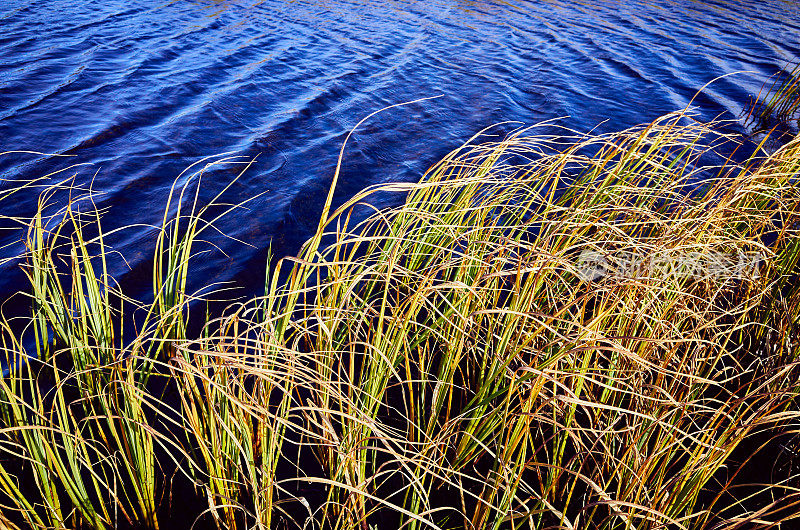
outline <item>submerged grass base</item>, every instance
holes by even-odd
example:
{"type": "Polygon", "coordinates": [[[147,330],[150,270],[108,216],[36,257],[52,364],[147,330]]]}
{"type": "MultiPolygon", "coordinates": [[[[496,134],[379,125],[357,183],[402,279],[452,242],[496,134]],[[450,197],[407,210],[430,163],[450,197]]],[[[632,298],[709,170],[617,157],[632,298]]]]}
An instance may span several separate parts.
{"type": "Polygon", "coordinates": [[[67,207],[57,223],[38,215],[30,222],[25,265],[32,311],[24,324],[4,319],[2,344],[10,369],[0,383],[0,524],[40,528],[382,528],[688,528],[792,528],[800,499],[798,371],[800,220],[800,139],[767,157],[708,166],[719,133],[680,114],[666,116],[649,125],[606,136],[536,136],[531,128],[494,143],[468,144],[447,156],[418,183],[368,189],[331,214],[329,197],[319,229],[296,258],[283,258],[267,283],[266,295],[231,307],[191,341],[185,334],[193,243],[207,226],[193,198],[175,193],[184,214],[165,222],[154,253],[154,302],[145,304],[125,298],[107,273],[103,236],[87,237],[86,223],[100,224],[100,218],[67,207]],[[350,212],[379,190],[406,193],[405,203],[356,222],[350,212]],[[135,306],[143,317],[134,323],[128,313],[135,306]]]}

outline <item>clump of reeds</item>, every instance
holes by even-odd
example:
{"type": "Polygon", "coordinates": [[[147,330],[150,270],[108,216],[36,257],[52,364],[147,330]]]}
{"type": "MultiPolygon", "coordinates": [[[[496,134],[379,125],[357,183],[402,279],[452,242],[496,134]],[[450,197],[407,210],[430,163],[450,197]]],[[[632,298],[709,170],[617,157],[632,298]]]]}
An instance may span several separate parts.
{"type": "Polygon", "coordinates": [[[218,528],[570,528],[739,528],[772,527],[795,516],[800,484],[794,452],[798,422],[798,353],[800,222],[800,142],[792,141],[768,157],[739,164],[707,162],[725,136],[681,112],[618,134],[543,136],[528,128],[493,142],[468,142],[433,167],[420,182],[367,189],[332,213],[329,195],[318,230],[296,257],[283,258],[267,280],[265,296],[231,307],[198,337],[186,337],[186,278],[191,269],[193,242],[209,221],[198,207],[178,207],[177,219],[165,220],[155,251],[152,302],[128,300],[105,271],[104,236],[84,237],[86,222],[101,222],[67,207],[58,223],[34,217],[26,241],[31,314],[25,328],[6,320],[2,337],[8,370],[0,385],[0,485],[5,519],[38,528],[164,527],[179,494],[190,496],[195,510],[184,523],[218,528]],[[403,204],[358,220],[351,212],[378,191],[406,193],[403,204]],[[144,319],[134,324],[125,311],[135,306],[144,319]]]}
{"type": "Polygon", "coordinates": [[[757,131],[773,134],[777,130],[787,129],[794,122],[794,132],[797,133],[797,120],[800,107],[800,63],[786,72],[776,75],[772,82],[764,85],[747,110],[745,122],[755,125],[757,131]]]}

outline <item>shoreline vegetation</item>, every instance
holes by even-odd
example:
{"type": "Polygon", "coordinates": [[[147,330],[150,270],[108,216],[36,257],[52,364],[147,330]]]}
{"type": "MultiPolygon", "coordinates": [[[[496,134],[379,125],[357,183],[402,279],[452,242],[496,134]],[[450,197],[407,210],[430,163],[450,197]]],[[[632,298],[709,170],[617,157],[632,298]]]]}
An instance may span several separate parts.
{"type": "MultiPolygon", "coordinates": [[[[153,251],[153,301],[145,303],[128,298],[106,271],[110,253],[90,191],[78,191],[58,216],[44,215],[56,186],[41,192],[39,212],[25,223],[28,317],[3,315],[0,333],[6,372],[0,383],[0,524],[10,528],[422,529],[426,528],[695,529],[791,528],[800,510],[800,284],[800,137],[768,152],[756,146],[743,162],[717,154],[744,140],[683,111],[619,133],[542,135],[532,126],[494,141],[468,142],[435,165],[419,183],[384,185],[365,190],[333,212],[329,195],[318,230],[295,257],[281,259],[266,280],[264,296],[237,303],[208,321],[200,337],[187,337],[188,308],[195,298],[185,291],[197,242],[214,222],[187,186],[175,192],[153,251]],[[402,205],[358,218],[352,209],[387,191],[405,194],[402,205]]],[[[222,159],[193,167],[189,184],[222,159]]]]}

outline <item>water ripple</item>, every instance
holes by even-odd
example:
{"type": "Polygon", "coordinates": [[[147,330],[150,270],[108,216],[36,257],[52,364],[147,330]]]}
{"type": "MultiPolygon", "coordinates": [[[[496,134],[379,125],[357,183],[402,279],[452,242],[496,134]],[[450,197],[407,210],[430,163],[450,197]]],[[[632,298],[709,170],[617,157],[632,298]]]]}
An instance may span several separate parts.
{"type": "MultiPolygon", "coordinates": [[[[217,243],[224,252],[196,264],[205,282],[235,279],[251,287],[263,269],[262,258],[270,239],[277,253],[293,251],[315,223],[344,135],[363,116],[386,105],[444,93],[444,97],[379,115],[357,133],[347,153],[338,200],[376,182],[417,178],[438,158],[483,127],[506,119],[529,123],[567,115],[570,128],[611,130],[640,123],[688,103],[698,89],[716,77],[736,71],[750,71],[715,82],[696,100],[707,117],[737,115],[766,78],[800,57],[800,8],[797,3],[768,0],[755,3],[742,0],[632,0],[583,2],[576,0],[202,0],[85,1],[50,0],[0,10],[0,150],[25,149],[72,155],[35,162],[22,156],[0,157],[0,178],[19,182],[81,161],[93,166],[72,170],[77,183],[93,181],[100,205],[110,207],[106,228],[134,223],[157,224],[172,180],[188,165],[204,156],[233,151],[259,160],[228,195],[232,202],[261,194],[248,211],[225,219],[219,229],[253,247],[226,240],[217,243]]],[[[142,249],[154,237],[151,229],[125,231],[115,243],[129,261],[115,264],[118,275],[147,265],[142,249]]],[[[212,172],[204,178],[203,197],[210,197],[236,175],[236,168],[212,172]]],[[[26,215],[34,209],[38,198],[32,193],[2,207],[8,215],[26,215]]],[[[15,235],[4,235],[0,247],[12,253],[15,235]]],[[[0,290],[11,289],[12,280],[5,279],[0,290]]]]}

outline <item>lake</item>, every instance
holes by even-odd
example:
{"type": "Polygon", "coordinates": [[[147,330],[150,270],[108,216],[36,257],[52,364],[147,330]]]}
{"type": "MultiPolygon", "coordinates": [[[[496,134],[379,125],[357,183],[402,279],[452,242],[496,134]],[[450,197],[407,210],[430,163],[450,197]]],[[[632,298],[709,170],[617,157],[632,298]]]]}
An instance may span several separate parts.
{"type": "MultiPolygon", "coordinates": [[[[437,160],[484,127],[509,120],[528,125],[555,118],[572,129],[611,131],[638,124],[685,106],[703,85],[724,74],[747,71],[712,83],[694,101],[704,119],[737,118],[768,77],[800,58],[800,3],[785,1],[525,1],[521,0],[331,1],[70,1],[4,2],[0,8],[0,151],[21,150],[61,155],[44,157],[18,153],[0,156],[0,189],[79,164],[58,175],[76,186],[95,190],[97,207],[105,208],[104,229],[135,225],[110,237],[117,251],[111,270],[120,279],[149,290],[152,244],[173,182],[183,169],[202,158],[227,153],[258,159],[222,197],[231,203],[252,200],[216,223],[223,236],[213,236],[203,258],[195,261],[195,288],[228,281],[249,291],[262,288],[266,253],[271,241],[278,256],[294,252],[315,227],[345,134],[365,115],[392,104],[441,95],[437,98],[382,112],[358,129],[346,151],[337,200],[341,201],[367,186],[383,182],[416,180],[437,160]]],[[[237,175],[240,165],[208,171],[200,185],[201,201],[213,197],[237,175]]],[[[1,204],[5,215],[29,216],[35,209],[39,191],[30,189],[1,204]]],[[[0,268],[0,300],[21,287],[19,266],[11,260],[0,268]]],[[[0,259],[21,252],[21,229],[0,230],[0,259]]],[[[65,204],[67,193],[56,194],[54,207],[65,204]]],[[[517,126],[507,123],[497,129],[498,135],[517,126]]]]}

